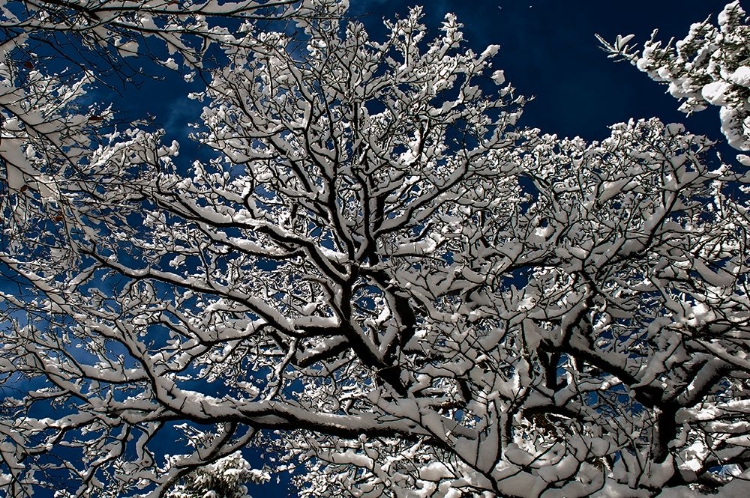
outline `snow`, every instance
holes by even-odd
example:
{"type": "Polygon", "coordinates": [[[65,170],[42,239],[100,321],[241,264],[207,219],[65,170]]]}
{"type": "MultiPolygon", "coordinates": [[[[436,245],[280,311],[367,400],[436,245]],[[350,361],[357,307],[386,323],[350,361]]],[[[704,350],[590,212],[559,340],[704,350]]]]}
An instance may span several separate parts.
{"type": "Polygon", "coordinates": [[[119,54],[123,57],[136,57],[138,54],[139,45],[137,41],[132,40],[118,45],[116,45],[119,54]]]}
{"type": "Polygon", "coordinates": [[[163,61],[160,61],[160,64],[168,68],[173,70],[177,70],[179,67],[174,58],[169,58],[163,61]]]}
{"type": "Polygon", "coordinates": [[[721,487],[716,492],[708,493],[702,493],[687,486],[680,486],[664,489],[654,498],[709,498],[713,497],[718,498],[746,498],[750,493],[750,475],[745,475],[735,479],[721,487]]]}
{"type": "Polygon", "coordinates": [[[750,89],[750,67],[746,66],[739,66],[728,78],[728,80],[736,85],[745,87],[750,89]]]}
{"type": "Polygon", "coordinates": [[[525,472],[515,465],[507,465],[500,464],[494,470],[492,476],[498,483],[498,487],[500,492],[506,495],[535,497],[540,495],[547,486],[547,483],[542,479],[527,472],[525,472]]]}
{"type": "Polygon", "coordinates": [[[729,145],[739,150],[750,150],[750,122],[750,118],[743,119],[741,114],[738,109],[724,106],[719,110],[722,132],[727,139],[729,145]]]}
{"type": "Polygon", "coordinates": [[[452,477],[454,474],[443,462],[431,462],[428,464],[420,468],[419,473],[420,479],[438,482],[442,479],[452,477]]]}
{"type": "MultiPolygon", "coordinates": [[[[640,489],[637,490],[630,487],[623,483],[619,483],[611,479],[607,479],[603,487],[597,492],[591,495],[591,498],[652,498],[653,494],[650,490],[640,489]]],[[[664,498],[678,498],[676,497],[661,497],[664,498]]]]}
{"type": "Polygon", "coordinates": [[[516,465],[523,466],[527,466],[531,464],[535,461],[535,457],[527,452],[523,450],[515,443],[510,443],[505,449],[504,453],[506,458],[511,462],[516,465]]]}

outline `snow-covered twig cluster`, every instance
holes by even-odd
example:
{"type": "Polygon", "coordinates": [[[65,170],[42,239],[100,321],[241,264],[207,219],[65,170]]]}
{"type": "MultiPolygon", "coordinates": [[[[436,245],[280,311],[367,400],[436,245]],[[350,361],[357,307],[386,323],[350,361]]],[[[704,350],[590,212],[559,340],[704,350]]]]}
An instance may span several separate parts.
{"type": "Polygon", "coordinates": [[[669,93],[683,102],[679,110],[688,113],[704,110],[708,105],[720,106],[721,131],[733,148],[744,151],[750,150],[750,119],[748,99],[750,95],[750,51],[747,44],[750,34],[745,12],[740,5],[740,1],[736,0],[727,5],[718,16],[718,26],[713,25],[710,18],[702,22],[693,24],[687,37],[674,43],[672,39],[665,45],[657,39],[658,30],[654,31],[650,40],[644,44],[642,52],[635,51],[635,46],[627,44],[633,36],[619,37],[613,45],[600,38],[605,48],[612,56],[621,57],[629,61],[656,81],[667,84],[669,93]]]}

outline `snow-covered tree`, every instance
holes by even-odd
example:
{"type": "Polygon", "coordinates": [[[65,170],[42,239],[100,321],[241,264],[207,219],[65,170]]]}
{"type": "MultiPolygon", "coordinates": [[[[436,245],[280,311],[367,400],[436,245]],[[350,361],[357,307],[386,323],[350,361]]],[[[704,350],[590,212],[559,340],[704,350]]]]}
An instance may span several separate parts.
{"type": "Polygon", "coordinates": [[[619,37],[611,44],[599,38],[612,57],[621,57],[629,61],[656,81],[667,84],[669,93],[683,102],[679,109],[688,114],[706,109],[709,105],[720,106],[721,131],[732,147],[745,151],[750,150],[750,52],[750,30],[745,12],[737,0],[728,4],[718,16],[718,26],[713,24],[710,17],[702,22],[693,24],[687,37],[676,42],[670,40],[666,45],[657,39],[658,30],[654,30],[650,39],[639,53],[634,45],[627,45],[634,35],[619,37]]]}
{"type": "Polygon", "coordinates": [[[258,469],[253,469],[239,451],[220,459],[214,463],[202,466],[186,476],[183,480],[166,494],[166,498],[251,498],[245,485],[250,482],[266,482],[269,478],[268,474],[258,469]]]}
{"type": "Polygon", "coordinates": [[[240,41],[233,36],[231,28],[241,22],[302,22],[310,18],[326,18],[339,15],[345,5],[334,0],[225,0],[186,1],[170,0],[92,0],[12,1],[0,0],[0,156],[3,178],[13,191],[21,187],[47,191],[52,187],[50,179],[62,169],[73,168],[96,149],[96,142],[119,122],[106,104],[83,105],[80,101],[85,92],[95,90],[98,95],[107,90],[142,84],[146,78],[158,78],[159,67],[182,71],[185,80],[190,81],[207,66],[217,63],[216,57],[240,41]],[[20,147],[32,142],[37,159],[24,161],[19,158],[20,147]],[[152,69],[148,75],[143,69],[144,63],[152,69]]]}
{"type": "MultiPolygon", "coordinates": [[[[14,158],[4,177],[0,261],[21,292],[0,290],[4,314],[0,358],[4,397],[0,409],[0,489],[14,497],[52,486],[63,496],[155,496],[212,480],[237,451],[254,445],[278,453],[269,470],[295,470],[302,496],[649,496],[717,491],[735,494],[749,477],[750,302],[745,178],[710,155],[711,141],[655,119],[617,124],[602,142],[561,139],[517,126],[524,101],[492,65],[497,46],[475,53],[467,49],[457,19],[447,15],[439,37],[429,41],[418,8],[387,26],[387,37],[373,41],[361,24],[317,15],[299,22],[300,34],[258,28],[244,20],[223,47],[226,63],[209,71],[206,88],[190,96],[206,104],[191,138],[213,149],[213,157],[182,162],[178,143],[162,144],[161,133],[131,127],[99,133],[91,112],[74,105],[87,88],[24,73],[28,81],[52,81],[60,89],[32,99],[45,119],[43,144],[29,125],[3,123],[2,156],[14,158]]],[[[26,89],[8,72],[9,87],[26,89]]]]}
{"type": "Polygon", "coordinates": [[[229,28],[237,20],[264,21],[305,17],[311,14],[333,14],[325,8],[326,4],[335,5],[333,1],[265,0],[22,0],[11,1],[2,0],[0,21],[5,43],[18,47],[41,44],[54,45],[55,56],[78,63],[80,67],[92,72],[119,72],[127,75],[129,68],[127,59],[143,56],[157,57],[168,54],[160,63],[169,67],[184,64],[189,68],[200,68],[213,45],[224,46],[235,42],[229,28]]]}

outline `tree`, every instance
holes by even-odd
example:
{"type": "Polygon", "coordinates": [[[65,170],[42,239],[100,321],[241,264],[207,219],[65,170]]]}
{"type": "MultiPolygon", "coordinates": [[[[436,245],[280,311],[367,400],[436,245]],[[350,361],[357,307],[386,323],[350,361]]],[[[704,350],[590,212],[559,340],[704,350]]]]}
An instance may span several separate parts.
{"type": "Polygon", "coordinates": [[[87,90],[117,89],[123,86],[138,86],[147,78],[158,78],[157,71],[147,74],[130,61],[147,62],[175,70],[183,70],[185,81],[192,81],[205,65],[219,63],[217,57],[237,43],[230,29],[242,23],[323,18],[340,15],[340,5],[333,0],[303,1],[288,0],[188,1],[166,0],[146,1],[80,0],[24,1],[8,3],[2,0],[0,19],[0,77],[2,81],[0,103],[3,143],[0,152],[4,164],[6,183],[11,190],[20,189],[22,182],[28,188],[42,188],[45,192],[50,186],[50,173],[39,172],[40,160],[24,161],[19,147],[31,143],[50,171],[65,167],[74,167],[97,149],[96,140],[106,136],[118,122],[111,109],[97,105],[83,106],[77,102],[87,90]]]}
{"type": "Polygon", "coordinates": [[[738,1],[733,1],[725,7],[718,17],[718,26],[714,26],[709,18],[702,22],[693,24],[687,37],[673,44],[673,39],[664,46],[657,39],[658,30],[654,30],[650,40],[646,42],[641,53],[634,51],[635,46],[627,44],[634,36],[619,37],[613,45],[599,38],[611,56],[627,60],[656,81],[668,84],[668,91],[674,97],[683,101],[680,110],[688,114],[704,110],[710,105],[720,106],[721,131],[732,147],[741,150],[750,150],[750,116],[748,112],[747,100],[750,95],[750,69],[747,65],[750,54],[747,44],[750,34],[745,13],[738,1]]]}
{"type": "Polygon", "coordinates": [[[180,62],[193,69],[202,67],[212,45],[225,46],[234,42],[226,21],[265,21],[292,18],[300,19],[315,13],[331,15],[327,7],[334,4],[328,0],[318,2],[290,0],[229,0],[222,2],[211,0],[186,1],[170,0],[145,1],[141,0],[24,0],[14,3],[2,2],[3,14],[0,27],[3,31],[6,46],[11,45],[18,50],[31,44],[45,45],[57,56],[73,63],[78,69],[88,72],[118,72],[123,75],[130,68],[125,59],[144,55],[158,57],[154,50],[166,50],[171,57],[161,63],[172,67],[180,62]],[[178,55],[182,60],[173,60],[178,55]]]}
{"type": "Polygon", "coordinates": [[[418,7],[405,18],[388,22],[385,41],[371,40],[362,24],[322,16],[304,19],[296,36],[243,23],[223,50],[228,63],[211,71],[205,89],[191,96],[206,103],[192,138],[214,150],[212,158],[181,164],[178,144],[161,144],[160,133],[133,128],[102,134],[93,125],[74,135],[92,111],[73,114],[76,92],[46,92],[56,127],[44,130],[65,154],[65,168],[43,153],[25,127],[3,143],[7,167],[0,260],[25,288],[22,296],[4,290],[5,316],[0,363],[6,389],[22,384],[17,395],[4,397],[0,422],[3,490],[13,497],[77,478],[73,494],[84,496],[158,495],[211,474],[212,465],[253,444],[279,450],[274,471],[306,466],[296,478],[303,496],[655,496],[662,488],[676,493],[733,492],[747,480],[749,329],[747,205],[744,176],[711,156],[712,141],[656,119],[616,124],[603,142],[562,139],[516,125],[525,102],[492,66],[496,45],[478,54],[466,49],[456,17],[446,16],[440,37],[428,42],[418,7]],[[157,445],[177,432],[191,453],[167,456],[157,445]]]}
{"type": "Polygon", "coordinates": [[[256,469],[252,469],[250,465],[238,451],[213,463],[197,469],[186,477],[183,482],[167,494],[167,498],[248,498],[247,488],[244,484],[250,482],[266,482],[269,478],[268,474],[256,469]]]}

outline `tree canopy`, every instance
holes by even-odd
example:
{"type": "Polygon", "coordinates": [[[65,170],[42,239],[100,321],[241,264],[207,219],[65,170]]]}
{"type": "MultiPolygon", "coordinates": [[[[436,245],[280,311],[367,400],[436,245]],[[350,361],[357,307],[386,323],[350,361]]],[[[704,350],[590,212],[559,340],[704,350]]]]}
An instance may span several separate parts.
{"type": "MultiPolygon", "coordinates": [[[[493,64],[498,45],[477,53],[467,48],[456,16],[447,15],[437,36],[428,34],[418,7],[402,18],[385,21],[386,36],[373,40],[361,22],[346,19],[344,2],[72,2],[59,0],[4,5],[0,57],[0,265],[16,289],[2,288],[0,343],[0,489],[11,497],[52,489],[60,496],[242,496],[244,483],[296,467],[300,496],[423,496],[664,497],[747,489],[749,456],[750,322],[747,176],[743,164],[726,164],[713,151],[715,142],[654,118],[615,124],[602,142],[564,139],[522,126],[523,99],[493,64]],[[146,58],[206,83],[188,97],[204,104],[190,138],[211,151],[189,159],[147,123],[117,123],[118,109],[84,97],[114,76],[135,77],[116,70],[129,57],[146,58]],[[65,35],[81,51],[59,60],[64,69],[40,64],[46,42],[65,35]],[[264,469],[251,469],[239,452],[254,446],[276,455],[264,469]]],[[[741,116],[743,55],[748,40],[743,13],[735,1],[719,18],[737,34],[715,39],[707,20],[680,48],[720,44],[723,60],[738,61],[723,71],[663,52],[660,77],[694,89],[673,95],[711,101],[716,78],[724,78],[727,111],[741,116]]],[[[651,71],[654,41],[640,55],[621,37],[607,49],[651,71]]],[[[749,132],[731,122],[730,143],[743,150],[749,132]]]]}
{"type": "MultiPolygon", "coordinates": [[[[633,36],[620,37],[613,46],[602,40],[612,56],[625,58],[654,80],[668,85],[668,92],[674,97],[683,101],[679,109],[688,114],[701,111],[712,105],[720,107],[721,130],[730,145],[739,150],[750,150],[750,118],[747,107],[748,89],[750,85],[750,71],[747,65],[750,54],[747,43],[750,33],[745,12],[741,7],[739,1],[735,0],[727,5],[718,16],[718,26],[714,25],[709,18],[691,26],[688,36],[678,41],[670,40],[666,45],[657,39],[658,30],[654,30],[651,38],[640,53],[634,51],[634,46],[627,45],[633,36]]],[[[749,161],[743,158],[743,164],[748,165],[749,161]]]]}

